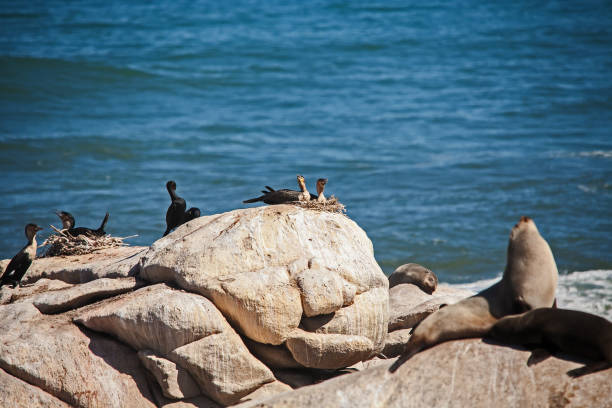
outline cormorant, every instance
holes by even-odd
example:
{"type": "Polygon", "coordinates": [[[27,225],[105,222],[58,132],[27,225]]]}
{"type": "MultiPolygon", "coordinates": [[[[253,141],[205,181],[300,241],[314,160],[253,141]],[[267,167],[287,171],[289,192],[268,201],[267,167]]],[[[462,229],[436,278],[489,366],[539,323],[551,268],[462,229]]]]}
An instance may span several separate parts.
{"type": "Polygon", "coordinates": [[[185,212],[183,222],[180,224],[188,222],[196,218],[200,217],[200,211],[199,209],[195,207],[191,207],[185,212]]]}
{"type": "Polygon", "coordinates": [[[99,228],[95,230],[90,228],[82,227],[74,227],[75,223],[75,219],[70,213],[63,211],[55,211],[56,215],[61,219],[62,223],[63,229],[67,229],[67,233],[72,236],[75,237],[82,234],[86,235],[95,236],[104,236],[106,233],[104,229],[109,217],[109,213],[107,212],[99,228]]]}
{"type": "Polygon", "coordinates": [[[326,199],[323,193],[325,188],[325,186],[328,180],[327,178],[321,178],[319,179],[318,179],[316,184],[317,196],[311,195],[311,200],[315,200],[318,202],[323,203],[321,202],[326,202],[326,199]]]}
{"type": "Polygon", "coordinates": [[[36,256],[37,243],[35,238],[37,232],[43,229],[35,224],[26,224],[25,230],[25,234],[28,240],[28,244],[17,253],[11,260],[0,279],[0,286],[11,283],[13,288],[17,286],[25,274],[27,270],[36,256]]]}
{"type": "Polygon", "coordinates": [[[268,186],[265,187],[270,191],[262,191],[263,195],[259,197],[243,201],[243,203],[252,203],[262,201],[267,204],[281,204],[294,201],[306,201],[310,200],[310,194],[307,189],[305,184],[305,180],[303,176],[299,175],[297,177],[297,181],[301,191],[286,189],[275,190],[268,186]]]}
{"type": "Polygon", "coordinates": [[[186,207],[186,203],[184,199],[180,197],[176,194],[176,185],[175,181],[169,180],[166,184],[167,189],[171,199],[171,203],[167,211],[166,216],[166,220],[167,228],[163,235],[164,236],[168,235],[170,231],[182,224],[185,217],[186,207]]]}

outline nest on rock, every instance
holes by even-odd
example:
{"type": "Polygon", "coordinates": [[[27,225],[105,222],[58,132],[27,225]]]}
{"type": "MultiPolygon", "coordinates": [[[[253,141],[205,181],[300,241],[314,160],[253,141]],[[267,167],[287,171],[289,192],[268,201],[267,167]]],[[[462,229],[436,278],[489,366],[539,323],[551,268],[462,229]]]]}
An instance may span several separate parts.
{"type": "Polygon", "coordinates": [[[57,232],[49,236],[40,246],[49,246],[42,257],[64,256],[89,254],[99,250],[116,247],[125,246],[129,246],[123,240],[129,238],[135,237],[136,235],[128,237],[113,237],[109,235],[105,235],[99,236],[82,234],[75,237],[65,232],[65,230],[60,230],[51,225],[50,227],[57,232]]]}
{"type": "Polygon", "coordinates": [[[299,201],[291,202],[290,204],[317,211],[323,211],[337,213],[345,214],[346,210],[345,206],[333,195],[324,202],[319,202],[315,200],[303,201],[299,201]]]}

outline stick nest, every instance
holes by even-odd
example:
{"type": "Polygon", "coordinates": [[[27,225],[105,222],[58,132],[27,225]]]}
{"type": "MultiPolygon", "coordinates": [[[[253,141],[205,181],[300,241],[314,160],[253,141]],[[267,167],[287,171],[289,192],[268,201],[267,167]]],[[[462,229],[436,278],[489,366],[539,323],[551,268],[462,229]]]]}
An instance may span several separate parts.
{"type": "Polygon", "coordinates": [[[49,236],[40,246],[49,246],[42,257],[66,256],[75,255],[80,255],[89,254],[104,249],[123,246],[129,246],[123,240],[130,237],[120,238],[122,237],[113,237],[109,235],[98,236],[88,235],[79,235],[74,237],[62,230],[60,230],[51,225],[51,228],[57,232],[49,236]]]}
{"type": "Polygon", "coordinates": [[[304,208],[317,211],[321,211],[344,214],[346,213],[346,208],[336,197],[332,195],[324,202],[319,202],[315,200],[290,202],[292,204],[304,208]]]}

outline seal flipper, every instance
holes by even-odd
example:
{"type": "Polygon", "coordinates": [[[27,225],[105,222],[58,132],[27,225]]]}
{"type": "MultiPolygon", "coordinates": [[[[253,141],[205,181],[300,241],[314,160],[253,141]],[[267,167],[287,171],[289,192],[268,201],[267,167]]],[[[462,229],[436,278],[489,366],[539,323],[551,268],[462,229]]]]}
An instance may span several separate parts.
{"type": "Polygon", "coordinates": [[[527,361],[527,366],[532,367],[530,366],[535,365],[551,357],[551,353],[546,349],[542,348],[537,348],[532,351],[532,353],[530,356],[527,361]]]}

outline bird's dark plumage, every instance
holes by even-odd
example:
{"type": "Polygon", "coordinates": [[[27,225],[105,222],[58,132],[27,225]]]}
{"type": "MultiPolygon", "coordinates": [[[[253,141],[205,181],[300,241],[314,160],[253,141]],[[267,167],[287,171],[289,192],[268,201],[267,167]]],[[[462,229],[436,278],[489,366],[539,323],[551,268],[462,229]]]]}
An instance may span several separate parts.
{"type": "Polygon", "coordinates": [[[264,186],[268,191],[262,190],[263,195],[252,199],[244,200],[243,203],[252,203],[261,201],[265,203],[270,205],[288,203],[286,202],[300,201],[300,197],[303,197],[304,193],[308,193],[305,187],[304,182],[304,178],[301,176],[297,176],[298,183],[303,191],[299,191],[287,189],[274,190],[271,186],[264,186]]]}
{"type": "Polygon", "coordinates": [[[166,216],[166,220],[167,228],[163,235],[164,236],[168,235],[172,230],[182,224],[185,217],[186,207],[186,203],[184,199],[180,197],[176,194],[176,184],[173,180],[166,182],[166,186],[171,199],[171,203],[167,211],[166,216]]]}
{"type": "Polygon", "coordinates": [[[61,220],[62,221],[63,229],[67,229],[67,233],[72,236],[75,237],[79,235],[102,236],[106,234],[104,229],[109,217],[109,213],[107,212],[99,228],[95,230],[90,228],[82,227],[74,227],[75,223],[75,220],[71,213],[63,211],[56,211],[56,213],[61,220]]]}
{"type": "Polygon", "coordinates": [[[12,284],[13,288],[17,286],[30,266],[36,255],[36,250],[37,246],[35,238],[36,233],[43,229],[34,224],[28,224],[25,228],[25,233],[29,243],[23,248],[12,258],[4,272],[0,278],[0,287],[6,284],[12,284]]]}
{"type": "Polygon", "coordinates": [[[200,217],[200,211],[199,209],[195,207],[191,207],[185,212],[183,222],[184,223],[188,222],[196,218],[200,217]]]}

